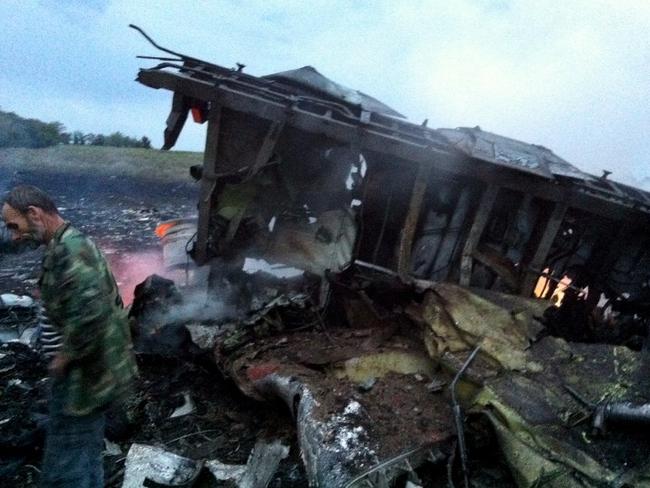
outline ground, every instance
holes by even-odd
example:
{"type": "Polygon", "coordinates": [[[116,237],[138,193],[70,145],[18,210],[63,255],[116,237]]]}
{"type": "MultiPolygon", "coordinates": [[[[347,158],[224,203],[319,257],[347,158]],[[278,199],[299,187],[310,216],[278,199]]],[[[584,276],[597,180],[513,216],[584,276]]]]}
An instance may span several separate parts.
{"type": "MultiPolygon", "coordinates": [[[[5,190],[18,183],[35,184],[50,193],[60,207],[64,217],[96,241],[111,263],[126,301],[130,301],[133,286],[160,267],[160,249],[153,231],[159,221],[193,214],[196,204],[197,186],[188,175],[189,165],[200,163],[200,155],[195,153],[164,153],[152,150],[60,147],[42,150],[0,150],[0,181],[5,190]]],[[[244,463],[257,439],[264,438],[281,438],[291,445],[290,457],[284,460],[271,486],[304,486],[304,471],[298,455],[291,419],[283,405],[271,406],[247,399],[207,361],[189,362],[147,356],[139,358],[141,373],[133,408],[138,425],[118,442],[122,454],[105,457],[107,486],[120,486],[125,456],[131,442],[154,444],[182,455],[195,458],[217,459],[229,463],[244,463]],[[187,391],[196,405],[195,414],[170,420],[169,415],[181,402],[187,391]]],[[[16,365],[6,371],[0,366],[0,423],[0,436],[5,439],[0,447],[0,485],[3,470],[17,460],[22,466],[9,477],[11,487],[35,487],[40,460],[37,447],[42,441],[36,429],[46,410],[44,399],[47,388],[44,367],[26,350],[5,350],[0,356],[16,365]],[[26,444],[20,452],[8,448],[9,439],[19,439],[26,444]],[[15,379],[22,379],[22,386],[16,384],[15,379]]],[[[23,249],[19,252],[11,251],[4,246],[0,255],[0,293],[35,294],[42,249],[23,249]]]]}

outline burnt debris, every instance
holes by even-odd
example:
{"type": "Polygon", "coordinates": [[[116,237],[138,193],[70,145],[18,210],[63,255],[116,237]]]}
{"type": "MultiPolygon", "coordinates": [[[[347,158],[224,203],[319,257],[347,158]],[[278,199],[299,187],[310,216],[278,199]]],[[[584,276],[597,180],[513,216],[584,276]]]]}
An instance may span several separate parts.
{"type": "MultiPolygon", "coordinates": [[[[138,82],[173,92],[164,149],[171,148],[189,112],[208,126],[203,166],[190,170],[201,186],[195,234],[185,245],[196,264],[210,270],[206,295],[231,300],[234,313],[217,324],[223,333],[213,334],[213,359],[246,395],[259,399],[281,398],[295,420],[299,445],[310,486],[437,486],[433,473],[448,473],[438,483],[489,486],[487,457],[482,464],[467,454],[480,437],[472,426],[487,428],[509,470],[498,486],[597,486],[601,483],[639,482],[647,475],[645,462],[629,454],[630,445],[646,445],[641,438],[593,437],[585,419],[602,416],[639,418],[650,393],[642,379],[646,360],[642,348],[647,335],[642,288],[650,273],[650,193],[585,173],[547,149],[474,128],[432,129],[425,124],[413,124],[377,100],[328,80],[311,67],[260,77],[175,53],[176,57],[139,72],[138,82]],[[569,392],[579,390],[604,408],[588,409],[569,392]],[[471,351],[479,351],[470,367],[462,366],[471,351]],[[453,400],[443,387],[454,379],[453,400]],[[471,443],[463,442],[466,417],[471,443]]],[[[169,256],[179,254],[179,241],[167,243],[169,256]]]]}

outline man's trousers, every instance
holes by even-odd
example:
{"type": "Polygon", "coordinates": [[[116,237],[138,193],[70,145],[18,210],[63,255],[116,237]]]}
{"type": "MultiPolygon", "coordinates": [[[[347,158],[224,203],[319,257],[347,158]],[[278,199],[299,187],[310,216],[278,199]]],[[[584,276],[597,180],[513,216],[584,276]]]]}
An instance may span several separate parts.
{"type": "Polygon", "coordinates": [[[104,409],[82,416],[70,416],[63,413],[65,391],[60,383],[55,380],[52,385],[49,407],[49,420],[47,428],[41,480],[41,488],[103,488],[103,462],[102,458],[105,420],[104,409]]]}

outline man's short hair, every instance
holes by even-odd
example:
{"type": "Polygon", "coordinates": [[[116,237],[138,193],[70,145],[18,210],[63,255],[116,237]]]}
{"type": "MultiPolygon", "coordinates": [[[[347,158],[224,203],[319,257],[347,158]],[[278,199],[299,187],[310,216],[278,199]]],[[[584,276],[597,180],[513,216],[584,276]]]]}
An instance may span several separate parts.
{"type": "Polygon", "coordinates": [[[30,206],[41,208],[46,214],[58,214],[57,208],[54,202],[48,194],[42,190],[32,185],[18,185],[11,190],[4,198],[4,202],[20,213],[25,214],[30,206]]]}

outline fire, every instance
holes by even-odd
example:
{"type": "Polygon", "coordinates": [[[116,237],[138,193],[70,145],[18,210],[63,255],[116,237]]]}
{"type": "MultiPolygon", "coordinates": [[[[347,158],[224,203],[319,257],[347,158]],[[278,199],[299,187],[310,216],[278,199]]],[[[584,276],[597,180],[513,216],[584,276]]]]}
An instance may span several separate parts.
{"type": "Polygon", "coordinates": [[[534,296],[538,298],[544,298],[547,292],[550,281],[548,277],[549,272],[550,272],[549,268],[543,270],[543,274],[539,276],[534,292],[534,296]]]}
{"type": "MultiPolygon", "coordinates": [[[[558,283],[550,297],[550,301],[557,307],[561,306],[566,290],[572,284],[572,279],[566,274],[558,283]]],[[[546,296],[549,290],[549,286],[552,280],[550,277],[550,269],[546,267],[538,279],[534,292],[534,296],[538,298],[547,298],[546,296]]]]}
{"type": "Polygon", "coordinates": [[[551,301],[556,307],[560,307],[564,298],[565,293],[567,288],[568,288],[572,281],[572,279],[565,275],[558,284],[551,297],[551,301]]]}
{"type": "Polygon", "coordinates": [[[168,231],[176,225],[176,222],[166,222],[158,225],[155,230],[155,233],[157,237],[162,238],[166,235],[168,231]]]}

